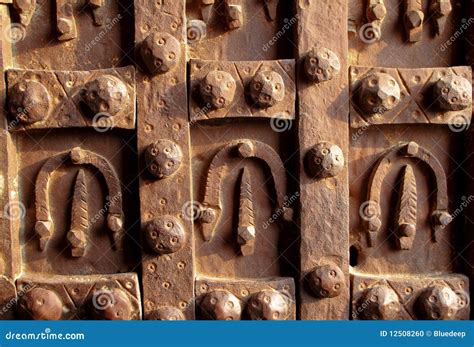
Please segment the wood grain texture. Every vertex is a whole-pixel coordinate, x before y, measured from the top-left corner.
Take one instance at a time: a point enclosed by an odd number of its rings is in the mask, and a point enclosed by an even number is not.
[[[85,176],[84,170],[80,169],[76,177],[73,196],[71,216],[71,226],[67,236],[69,242],[71,246],[71,253],[73,257],[80,257],[84,255],[87,244],[87,239],[90,227],[88,205],[88,195],[87,182]]]
[[[398,215],[398,227],[399,231],[398,240],[400,249],[410,249],[412,246],[413,240],[416,234],[417,214],[417,197],[416,180],[411,165],[406,165],[403,170],[403,175],[400,192]],[[410,228],[410,233],[406,232]]]
[[[301,264],[300,292],[301,304],[299,310],[299,319],[348,319],[349,315],[349,287],[337,297],[329,299],[319,299],[310,295],[303,284],[304,278],[310,270],[325,260],[330,260],[336,263],[346,275],[346,283],[349,283],[348,243],[348,176],[347,167],[336,177],[319,180],[311,179],[303,169],[304,157],[309,148],[321,141],[329,141],[338,145],[346,157],[348,152],[348,125],[349,101],[347,52],[347,1],[339,0],[310,1],[300,0],[295,2],[298,17],[297,38],[297,56],[299,60],[298,77],[299,117],[300,179],[301,201],[300,212],[301,244],[300,248]],[[332,80],[317,84],[310,84],[306,79],[301,68],[301,59],[315,46],[325,47],[331,50],[338,56],[341,66],[339,74]]]
[[[20,203],[17,191],[17,183],[15,179],[17,175],[17,156],[15,146],[8,131],[6,110],[3,106],[0,110],[1,125],[0,128],[0,161],[2,164],[0,168],[0,205],[3,208],[0,220],[0,280],[0,305],[8,309],[0,311],[0,320],[7,319],[13,319],[14,315],[14,306],[8,307],[5,305],[15,299],[16,295],[16,290],[14,284],[14,280],[21,270],[20,267],[21,255],[19,239],[20,229],[20,218],[8,218],[9,215],[25,212]],[[0,41],[0,72],[3,76],[5,71],[12,65],[12,51],[11,42],[3,35]],[[8,5],[0,4],[0,31],[5,32],[11,23]],[[0,102],[5,105],[6,93],[6,87],[5,78],[0,78]]]
[[[151,33],[162,32],[170,34],[179,41],[181,48],[180,60],[174,69],[166,73],[153,76],[141,71],[137,72],[138,152],[141,157],[149,143],[161,139],[166,139],[174,142],[180,146],[184,158],[178,171],[171,177],[161,180],[153,180],[148,177],[142,161],[140,163],[140,201],[142,229],[150,220],[165,214],[169,214],[180,219],[187,235],[187,244],[181,249],[173,254],[157,255],[145,249],[142,257],[144,312],[145,319],[151,317],[154,311],[164,307],[173,307],[182,311],[186,319],[194,319],[194,277],[192,221],[185,218],[182,213],[183,209],[191,200],[190,163],[189,145],[190,141],[187,106],[185,37],[185,0],[156,2],[152,6],[148,0],[137,0],[135,4],[135,42],[137,46]]]

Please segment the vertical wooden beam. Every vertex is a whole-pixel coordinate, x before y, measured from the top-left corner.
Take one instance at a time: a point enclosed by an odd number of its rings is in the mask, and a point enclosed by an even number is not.
[[[161,1],[135,0],[135,40],[137,57],[140,67],[137,76],[138,153],[140,160],[140,190],[141,224],[143,233],[151,222],[168,218],[177,222],[185,235],[182,248],[174,252],[160,255],[158,251],[152,250],[142,234],[143,246],[143,280],[144,318],[149,319],[194,319],[194,277],[192,221],[182,212],[187,203],[191,201],[190,135],[188,121],[186,83],[186,39],[185,0],[173,1]],[[145,153],[155,141],[174,142],[178,147],[169,147],[168,151],[177,156],[182,152],[182,159],[176,172],[171,175],[160,178],[154,177],[148,170],[161,168],[147,166],[144,159]],[[161,64],[155,58],[163,58]],[[167,163],[157,162],[157,166]],[[152,229],[151,236],[156,236]],[[156,37],[149,36],[159,33]]]
[[[335,176],[331,172],[316,178],[308,174],[306,157],[311,148],[320,142],[328,142],[339,146],[346,160],[348,155],[348,132],[349,98],[348,81],[347,0],[296,0],[296,12],[298,16],[297,44],[298,64],[299,128],[300,168],[300,216],[301,238],[300,254],[301,260],[300,297],[301,301],[299,318],[305,320],[316,320],[349,319],[349,207],[347,162]],[[313,49],[313,57],[332,60],[333,68],[325,75],[314,78],[314,71],[317,75],[319,69],[307,72],[305,57]],[[320,278],[323,283],[312,283],[308,286],[307,279],[317,280],[319,275],[324,276],[324,270],[333,268],[330,272],[334,279]],[[337,74],[337,65],[326,49],[330,50],[337,56],[340,66]],[[338,284],[338,290],[328,294],[327,284]],[[321,289],[320,298],[314,291],[319,285]],[[319,63],[313,59],[308,62],[313,65]],[[334,296],[324,298],[325,295]]]
[[[20,224],[26,213],[26,207],[20,203],[18,193],[16,150],[9,132],[7,119],[5,71],[12,65],[12,42],[8,40],[13,34],[8,35],[8,30],[12,30],[8,6],[0,3],[0,32],[5,34],[0,37],[0,106],[0,117],[1,121],[0,134],[0,176],[0,308],[0,319],[13,319],[16,300],[16,292],[14,281],[21,271],[20,264],[21,251],[19,242]]]
[[[472,122],[469,128],[466,132],[466,157],[467,159],[465,172],[467,173],[466,178],[468,186],[465,203],[467,203],[465,210],[465,224],[463,232],[463,242],[460,248],[462,259],[464,259],[465,274],[469,277],[470,283],[474,283],[474,237],[472,233],[474,226],[474,208],[470,205],[474,203],[474,182],[473,178],[474,174],[474,126]],[[474,70],[474,26],[470,25],[467,30],[467,34],[465,38],[465,50],[466,64],[471,66]],[[468,14],[467,18],[474,18],[474,2],[470,2],[469,4],[465,4]],[[471,292],[471,304],[474,299],[474,292]],[[471,308],[471,320],[474,316],[474,310]],[[473,74],[472,78],[474,82],[474,73]]]

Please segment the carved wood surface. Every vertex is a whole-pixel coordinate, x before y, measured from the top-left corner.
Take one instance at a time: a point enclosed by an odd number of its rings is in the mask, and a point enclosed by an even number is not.
[[[14,282],[21,271],[21,258],[18,250],[20,246],[20,221],[25,212],[24,206],[20,203],[20,199],[15,187],[15,178],[18,173],[18,165],[14,142],[10,134],[6,125],[6,111],[3,106],[0,110],[0,114],[2,118],[0,130],[0,162],[4,164],[0,166],[0,202],[3,207],[3,213],[0,219],[1,240],[0,245],[0,305],[6,309],[0,311],[0,319],[15,319],[15,307],[8,304],[15,300],[17,294]],[[3,36],[0,40],[0,73],[3,75],[8,68],[12,65],[12,43]],[[11,20],[8,5],[0,4],[0,29],[3,32],[11,26]],[[6,101],[6,83],[4,77],[0,81],[0,100],[3,105]]]
[[[231,142],[217,152],[214,156],[209,167],[207,175],[205,193],[203,203],[203,208],[207,210],[211,208],[215,216],[208,221],[202,222],[202,229],[205,240],[211,239],[219,222],[222,209],[221,194],[221,184],[222,180],[229,170],[228,162],[233,156],[241,159],[248,158],[255,158],[264,163],[270,170],[271,175],[277,198],[277,209],[283,209],[285,216],[289,214],[284,205],[286,193],[286,187],[285,168],[278,154],[269,146],[262,142],[243,139],[239,139]]]
[[[254,247],[256,235],[254,212],[255,212],[250,174],[248,170],[244,168],[242,171],[240,186],[239,211],[239,218],[237,232],[237,240],[240,245],[241,252],[243,256],[254,254]]]
[[[348,210],[347,167],[338,176],[319,180],[308,177],[304,172],[300,170],[300,223],[301,243],[300,250],[301,258],[300,269],[302,282],[307,273],[323,259],[332,259],[347,275],[349,266],[348,251]],[[347,139],[348,135],[347,123],[349,90],[347,74],[341,73],[331,80],[317,84],[310,84],[300,69],[298,74],[299,120],[299,131],[300,165],[303,166],[305,152],[315,144],[321,141],[330,141],[337,144],[342,149],[343,153],[347,153],[348,147]],[[347,1],[322,1],[319,6],[309,6],[310,2],[299,0],[295,3],[298,16],[298,46],[297,51],[298,59],[303,59],[309,50],[313,48],[325,47],[333,51],[339,59],[342,71],[347,71],[347,47],[346,34],[347,30],[345,16],[347,9]],[[348,319],[349,310],[346,304],[349,298],[349,289],[344,290],[338,297],[330,299],[320,299],[312,297],[301,284],[300,289],[301,302],[299,315],[301,319]],[[346,274],[346,283],[350,280]],[[336,244],[333,240],[338,240]]]
[[[389,150],[380,158],[371,175],[370,179],[366,206],[362,208],[361,218],[365,221],[369,239],[369,246],[374,248],[377,238],[377,234],[382,224],[380,217],[381,213],[381,207],[382,187],[385,177],[390,171],[392,165],[396,163],[396,156],[402,156],[415,158],[426,163],[430,169],[434,177],[435,187],[435,200],[430,219],[433,232],[433,240],[438,241],[439,237],[438,233],[451,222],[448,210],[448,196],[446,175],[442,166],[435,156],[431,152],[414,142],[409,143],[401,143],[393,147]],[[443,218],[439,218],[442,214]]]
[[[144,312],[145,318],[151,317],[156,311],[167,307],[181,311],[186,319],[194,319],[194,273],[193,250],[193,233],[192,222],[180,215],[185,204],[191,201],[189,134],[186,89],[186,64],[184,51],[186,38],[183,34],[185,22],[185,1],[161,2],[150,8],[148,0],[135,1],[135,40],[138,45],[149,35],[155,33],[168,33],[178,41],[179,49],[183,51],[175,68],[167,73],[153,76],[143,72],[137,74],[138,153],[142,153],[153,140],[166,139],[177,143],[182,151],[184,159],[178,172],[174,176],[161,180],[150,181],[140,169],[140,202],[142,218],[141,222],[143,229],[146,223],[165,214],[170,214],[180,219],[188,238],[185,246],[173,254],[160,255],[144,253],[142,260],[143,282]]]
[[[71,127],[92,127],[106,131],[112,128],[134,129],[136,117],[135,112],[135,67],[129,66],[117,68],[93,71],[46,71],[15,69],[10,69],[7,73],[10,99],[19,93],[14,87],[23,83],[28,83],[33,80],[39,82],[46,89],[49,96],[48,100],[42,101],[48,104],[48,110],[47,114],[42,115],[42,119],[34,123],[22,121],[21,113],[28,113],[34,110],[35,102],[15,104],[10,103],[10,126],[12,130],[18,130]],[[97,94],[96,104],[103,103],[104,107],[100,110],[100,105],[92,105],[93,111],[85,105],[84,94],[91,93]],[[110,83],[111,82],[119,84],[100,93],[97,89],[97,81]],[[120,93],[120,99],[115,95],[116,93]]]
[[[87,240],[89,229],[88,196],[87,183],[84,172],[83,170],[79,170],[76,178],[72,206],[71,227],[67,237],[71,245],[71,254],[75,257],[80,257],[84,255],[87,244]]]
[[[278,320],[292,320],[296,319],[296,309],[295,286],[293,278],[266,278],[259,280],[223,280],[200,277],[196,279],[195,291],[196,289],[196,297],[198,308],[207,295],[216,291],[226,291],[234,295],[240,304],[240,310],[237,312],[240,319],[252,319],[249,315],[249,307],[251,309],[253,299],[262,292],[268,295],[267,298],[272,294],[282,295],[284,302],[284,309],[281,307],[268,305],[268,299],[259,304],[267,305],[264,310],[267,311],[264,314],[253,319]],[[277,298],[273,295],[272,299]]]
[[[229,62],[197,60],[191,60],[190,65],[191,72],[190,79],[190,121],[196,121],[205,119],[228,118],[257,117],[291,119],[295,119],[295,96],[296,92],[295,79],[295,62],[292,60],[283,60],[259,62],[244,61],[234,62]],[[230,107],[223,109],[213,109],[210,104],[200,100],[199,91],[199,84],[208,72],[216,70],[229,72],[236,83],[236,92]],[[284,91],[281,99],[278,99],[275,104],[268,107],[259,107],[257,102],[251,98],[249,89],[252,89],[252,79],[259,73],[271,71],[277,74],[281,78],[281,82],[271,81],[277,83]]]
[[[16,283],[17,290],[23,294],[19,303],[22,319],[37,319],[41,317],[48,320],[62,319],[66,320],[75,319],[140,319],[142,314],[141,298],[139,282],[137,275],[132,273],[121,273],[123,274],[79,276],[54,276],[46,277],[39,275],[22,276]],[[29,304],[29,297],[44,301],[44,312]]]
[[[469,281],[466,276],[458,274],[435,275],[406,277],[388,276],[371,276],[355,272],[351,277],[352,285],[352,319],[356,320],[387,319],[398,320],[421,319],[425,320],[442,319],[469,319],[470,308],[468,304],[469,296]],[[431,295],[426,297],[427,292]]]
[[[216,320],[365,319],[469,319],[471,236],[461,241],[470,224],[471,144],[461,148],[472,135],[472,69],[461,59],[461,34],[474,23],[463,14],[468,5],[460,0],[306,0],[282,1],[205,0],[199,1],[93,0],[0,0],[0,72],[5,76],[0,81],[3,120],[0,147],[0,237],[0,319],[140,319],[163,320],[206,319]],[[474,61],[468,47],[467,64]]]
[[[416,235],[417,213],[418,206],[417,205],[417,200],[416,180],[411,165],[406,165],[404,169],[400,192],[398,216],[398,222],[399,234],[398,236],[400,249],[409,249],[412,247],[413,239]]]
[[[443,110],[438,106],[437,101],[440,97],[433,92],[434,86],[439,79],[447,75],[453,75],[469,79],[471,68],[462,66],[449,68],[409,69],[374,68],[358,66],[351,66],[350,70],[351,86],[351,112],[350,121],[351,127],[359,128],[376,124],[443,124],[460,126],[464,125],[469,126],[471,121],[472,107],[472,90],[470,86],[467,87],[466,104],[462,109],[452,110]],[[400,89],[401,100],[390,109],[384,104],[380,105],[373,114],[368,114],[361,109],[357,100],[357,96],[360,89],[362,80],[375,72],[386,73],[393,77]]]
[[[474,236],[470,233],[465,233],[465,237],[463,237],[463,241],[468,245],[462,253],[465,258],[463,264],[467,274],[471,282],[474,280],[474,267],[470,264],[474,264],[474,240]],[[467,161],[466,170],[470,173],[474,172],[474,127],[471,126],[468,130],[467,140],[465,145],[466,151],[466,155],[469,159]],[[465,220],[465,230],[473,229],[474,225],[474,209],[469,208]],[[465,53],[465,60],[467,64],[471,65],[471,68],[474,68],[474,47],[469,47]],[[470,182],[468,186],[468,194],[465,202],[474,200],[474,181],[470,176]],[[474,29],[472,26],[467,29],[465,41],[470,42],[474,39]],[[470,17],[474,17],[474,5],[472,2],[467,10]],[[471,293],[471,301],[473,296]]]

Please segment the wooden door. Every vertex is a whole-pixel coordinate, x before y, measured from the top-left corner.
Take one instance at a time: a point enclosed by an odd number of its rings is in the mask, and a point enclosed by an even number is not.
[[[356,0],[269,0],[117,1],[99,0],[14,1],[0,1],[2,92],[4,124],[1,136],[0,196],[2,201],[0,274],[2,318],[39,319],[201,319],[226,320],[469,319],[469,279],[472,275],[469,223],[472,146],[469,141],[472,103],[469,32],[473,23],[464,15],[468,5],[459,0]]]

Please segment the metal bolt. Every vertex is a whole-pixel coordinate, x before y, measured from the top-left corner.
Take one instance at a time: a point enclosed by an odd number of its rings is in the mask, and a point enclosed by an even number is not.
[[[200,212],[200,221],[203,223],[207,223],[207,224],[211,223],[215,220],[216,216],[216,211],[212,208],[208,207],[204,207]]]
[[[313,82],[318,83],[331,80],[339,73],[341,68],[340,64],[339,59],[336,54],[332,51],[326,48],[322,48],[318,49],[312,49],[306,56],[304,60],[304,70],[307,77]]]
[[[176,67],[181,57],[181,46],[179,41],[173,36],[167,33],[161,32],[157,32],[149,35],[142,43],[140,49],[141,57],[149,72],[154,75],[158,74],[162,74],[172,70]]]
[[[158,309],[151,314],[151,320],[185,320],[185,318],[182,311],[174,307],[163,307]]]
[[[184,228],[178,219],[169,215],[165,215],[157,218],[148,223],[145,228],[145,237],[148,244],[153,251],[161,255],[166,254],[174,253],[180,250],[185,244],[187,240],[186,234]]]
[[[305,160],[306,160],[306,167],[309,175],[315,178],[324,178],[337,176],[343,169],[345,164],[343,152],[339,146],[325,141],[321,142],[313,147],[307,152]]]
[[[389,74],[381,72],[376,72],[368,75],[361,82],[358,91],[358,105],[361,110],[369,115],[378,114],[382,114],[396,107],[400,101],[401,93],[400,87],[396,80]]]
[[[261,71],[256,74],[250,83],[250,95],[252,99],[258,107],[263,108],[267,108],[273,106],[284,99],[285,93],[285,87],[283,79],[281,75],[274,71],[269,70],[265,71]]]
[[[166,140],[158,140],[147,147],[145,154],[145,160],[146,166],[150,174],[159,179],[170,177],[180,168],[183,156],[180,146],[172,141]]]
[[[307,282],[310,289],[314,296],[321,298],[332,298],[338,296],[344,290],[346,286],[344,272],[335,264],[331,262],[330,263],[316,267],[308,274],[307,278]]]
[[[236,82],[230,73],[223,71],[214,70],[209,72],[201,82],[199,87],[201,96],[204,102],[210,104],[214,108],[219,109],[224,108],[230,105],[234,98],[236,90]]]
[[[447,226],[452,220],[453,219],[451,215],[448,212],[444,211],[434,211],[432,214],[432,220],[435,225],[443,226]]]
[[[421,26],[423,22],[424,18],[424,16],[423,12],[415,10],[407,12],[406,12],[405,16],[405,20],[409,28],[417,28]]]
[[[242,7],[239,5],[229,4],[227,1],[225,4],[225,18],[229,29],[232,30],[236,29],[242,26],[243,22],[243,16]]]
[[[386,6],[382,3],[378,3],[380,4],[375,4],[367,9],[367,16],[371,21],[378,20],[383,20],[385,17],[387,13]]]
[[[426,289],[421,293],[416,302],[416,308],[420,317],[420,318],[428,320],[445,320],[454,319],[457,312],[460,306],[458,304],[458,296],[449,286],[435,285]]]
[[[404,223],[400,225],[400,236],[405,237],[414,237],[416,233],[416,227],[414,224]]]
[[[366,290],[358,302],[358,307],[357,312],[360,312],[360,318],[366,320],[393,320],[400,319],[401,304],[400,303],[397,295],[393,289],[386,286],[379,285]]]
[[[251,141],[245,140],[237,145],[237,151],[238,155],[242,158],[246,158],[251,157],[255,155],[255,149],[253,144]]]
[[[25,124],[32,124],[46,119],[49,115],[51,108],[51,100],[49,92],[44,85],[37,81],[33,80],[25,80],[17,83],[10,89],[9,96],[9,109],[11,114]]]
[[[70,33],[73,29],[73,24],[71,20],[66,18],[59,18],[57,24],[57,28],[60,34],[66,34]]]
[[[122,110],[123,110],[128,101],[128,91],[126,85],[118,78],[112,75],[102,75],[87,83],[83,92],[82,98],[84,102],[92,112],[93,116],[99,113],[107,114],[110,116],[115,116]]]
[[[240,300],[233,294],[226,290],[214,290],[205,295],[200,305],[200,310],[202,318],[210,320],[240,320],[241,318],[242,310]]]
[[[285,320],[289,314],[289,306],[287,300],[281,293],[275,290],[264,290],[255,294],[249,299],[246,310],[248,317],[252,320]]]
[[[406,148],[406,154],[412,156],[418,155],[419,147],[418,143],[412,141],[410,142],[409,142]]]
[[[63,304],[59,296],[54,291],[42,288],[33,288],[22,296],[21,297],[19,305],[19,311],[20,315],[23,319],[44,320],[57,320],[61,319],[63,311]]]
[[[439,79],[434,86],[434,95],[437,104],[442,110],[449,111],[458,111],[466,109],[472,105],[472,85],[467,79],[461,76],[450,74]]]

